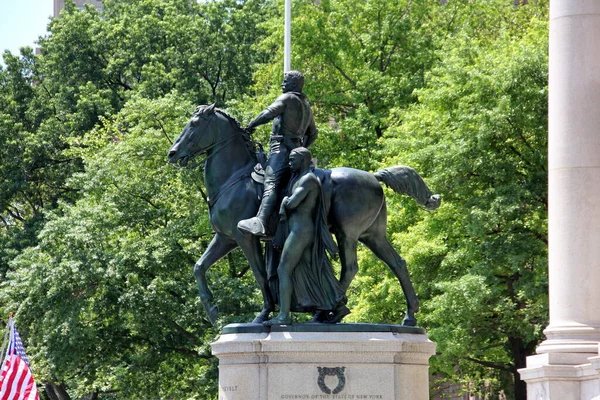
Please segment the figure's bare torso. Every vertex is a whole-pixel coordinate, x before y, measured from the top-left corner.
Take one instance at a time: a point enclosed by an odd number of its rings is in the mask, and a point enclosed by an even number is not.
[[[305,191],[306,193],[305,197],[291,213],[289,220],[290,230],[294,230],[299,228],[306,229],[314,229],[314,215],[317,209],[320,191],[320,184],[318,178],[312,173],[307,173],[295,182],[292,187],[292,198],[301,190]]]

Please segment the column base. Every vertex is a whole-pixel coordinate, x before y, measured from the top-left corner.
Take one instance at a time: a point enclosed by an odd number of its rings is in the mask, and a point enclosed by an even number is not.
[[[541,343],[536,350],[537,354],[554,353],[583,353],[588,354],[588,357],[597,354],[600,341],[600,327],[587,325],[573,326],[562,326],[550,325],[543,331],[548,339]]]
[[[596,354],[578,353],[555,353],[539,354],[527,358],[527,367],[518,371],[522,378],[527,384],[527,397],[531,400],[552,400],[556,399],[587,400],[597,399],[600,395],[600,356],[598,356],[598,344],[596,343]]]
[[[219,358],[219,400],[334,399],[429,400],[428,361],[435,352],[435,344],[428,339],[423,329],[391,325],[363,324],[303,324],[265,328],[250,324],[227,325],[218,341],[212,344],[212,352]]]

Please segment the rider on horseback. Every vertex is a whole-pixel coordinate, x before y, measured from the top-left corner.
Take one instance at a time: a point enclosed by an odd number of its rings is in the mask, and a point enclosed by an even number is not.
[[[290,151],[299,147],[308,147],[317,139],[317,131],[312,110],[306,96],[302,91],[304,80],[303,75],[297,71],[285,72],[282,88],[283,93],[269,106],[264,110],[247,126],[247,130],[252,131],[258,126],[265,124],[273,119],[272,132],[270,138],[270,150],[264,174],[264,191],[260,207],[256,216],[252,218],[240,221],[237,226],[239,230],[263,237],[272,235],[268,228],[271,217],[275,212],[279,203],[278,194],[280,188],[287,183],[290,169],[288,162]]]

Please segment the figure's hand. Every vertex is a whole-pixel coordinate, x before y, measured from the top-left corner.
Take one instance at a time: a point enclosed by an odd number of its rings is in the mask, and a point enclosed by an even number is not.
[[[286,207],[289,201],[289,197],[287,196],[285,196],[282,201],[281,204],[280,208],[279,213],[280,216],[285,217],[287,216],[287,209]]]
[[[288,219],[286,214],[285,211],[281,211],[279,215],[280,219],[280,221],[287,222]]]
[[[249,135],[251,135],[255,132],[256,128],[249,125],[243,130]]]
[[[280,220],[285,221],[287,221],[287,210],[282,205],[279,212]]]

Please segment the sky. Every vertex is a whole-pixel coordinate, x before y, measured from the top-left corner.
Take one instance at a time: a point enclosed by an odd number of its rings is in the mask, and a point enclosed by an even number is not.
[[[53,15],[53,0],[0,0],[0,55],[6,49],[10,50],[13,54],[19,54],[19,48],[23,46],[28,46],[35,48],[35,42],[38,37],[46,34],[46,28],[49,21],[49,17]]]

